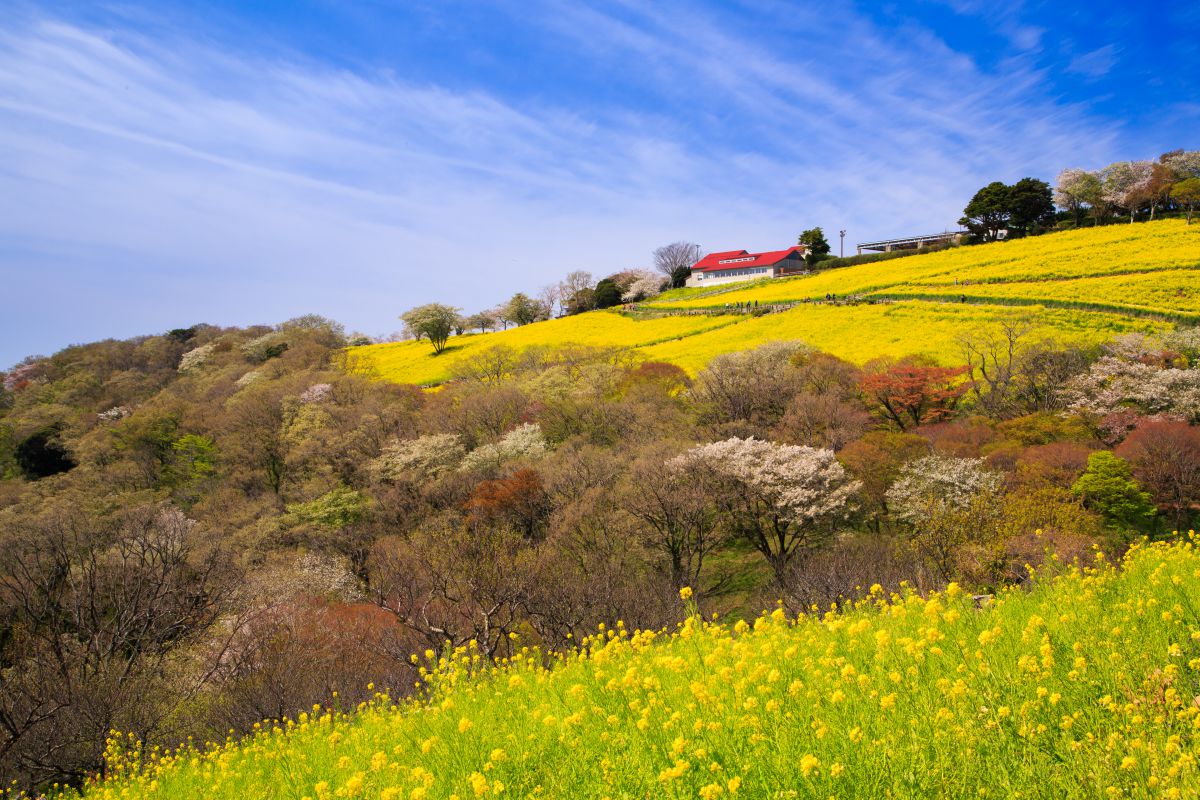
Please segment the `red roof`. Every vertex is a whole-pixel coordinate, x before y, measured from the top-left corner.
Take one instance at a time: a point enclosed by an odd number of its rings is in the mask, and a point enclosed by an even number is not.
[[[709,254],[700,260],[692,267],[693,271],[711,271],[751,267],[774,266],[794,253],[803,255],[805,250],[804,246],[795,246],[783,250],[758,253],[750,253],[744,250],[718,252]]]

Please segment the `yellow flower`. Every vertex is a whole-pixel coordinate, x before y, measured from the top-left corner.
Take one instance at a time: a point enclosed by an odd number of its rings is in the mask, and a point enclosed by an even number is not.
[[[834,763],[830,766],[829,773],[831,777],[836,778],[841,775],[844,771],[844,767],[839,763]]]
[[[687,586],[683,586],[679,591],[679,595],[681,599],[685,601],[690,599],[693,595],[693,591],[691,587]]]
[[[457,726],[460,733],[464,733],[468,731],[473,728],[473,723],[470,719],[463,717],[465,718],[461,718]]]
[[[805,754],[800,761],[800,766],[801,772],[804,777],[809,777],[813,772],[818,770],[820,765],[819,761],[813,754]]]

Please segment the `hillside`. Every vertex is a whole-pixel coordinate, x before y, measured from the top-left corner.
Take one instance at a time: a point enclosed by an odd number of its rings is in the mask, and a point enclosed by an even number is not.
[[[1196,796],[1199,706],[1194,701],[1200,679],[1200,622],[1191,599],[1200,591],[1200,558],[1190,541],[1134,548],[1119,571],[1098,558],[1096,568],[1073,569],[979,602],[952,584],[942,595],[886,595],[876,587],[848,613],[788,619],[781,610],[729,627],[693,616],[669,635],[601,629],[579,651],[547,660],[530,650],[488,672],[470,648],[423,656],[434,672],[423,697],[396,705],[385,692],[350,714],[320,706],[294,720],[266,727],[244,741],[144,762],[112,745],[116,777],[85,792],[90,798],[259,798],[682,797],[834,797],[838,798]]]
[[[613,310],[583,314],[494,333],[454,337],[445,354],[434,356],[426,342],[404,342],[351,349],[350,364],[392,381],[430,385],[447,381],[457,360],[499,344],[515,348],[566,343],[638,347],[649,359],[671,362],[695,372],[717,355],[780,339],[800,339],[817,348],[860,364],[875,357],[924,353],[944,362],[955,361],[957,335],[1012,317],[1014,306],[1035,317],[1044,336],[1091,344],[1131,331],[1146,331],[1200,318],[1200,226],[1187,227],[1180,219],[1133,225],[1113,225],[913,256],[838,269],[809,276],[669,292],[629,313]],[[779,312],[760,316],[726,313],[745,303],[780,307]],[[825,303],[829,294],[856,299],[851,303]]]

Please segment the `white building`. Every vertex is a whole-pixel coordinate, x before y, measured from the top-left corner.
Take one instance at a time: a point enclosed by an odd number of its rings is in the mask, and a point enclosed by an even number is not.
[[[692,268],[692,273],[685,284],[690,287],[701,287],[765,277],[775,277],[802,272],[807,268],[803,259],[806,249],[803,244],[783,250],[760,253],[750,253],[745,250],[712,253],[699,260]]]

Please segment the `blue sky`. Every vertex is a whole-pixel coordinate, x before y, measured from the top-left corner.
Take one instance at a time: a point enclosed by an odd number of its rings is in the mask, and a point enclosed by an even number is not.
[[[74,342],[157,332],[202,321],[218,324],[274,323],[302,313],[322,313],[375,336],[397,330],[401,310],[437,300],[475,311],[583,268],[597,275],[648,264],[654,246],[686,238],[709,250],[787,247],[804,227],[847,228],[847,248],[866,239],[951,228],[968,198],[983,183],[1032,175],[1050,180],[1061,169],[1200,147],[1200,3],[1012,2],[957,0],[897,3],[442,1],[175,3],[0,3],[0,264],[7,301],[0,316],[0,366]]]

